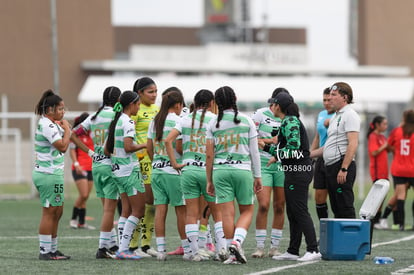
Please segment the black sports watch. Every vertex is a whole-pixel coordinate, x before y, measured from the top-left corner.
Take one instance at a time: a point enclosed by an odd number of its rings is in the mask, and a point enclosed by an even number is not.
[[[343,172],[347,172],[349,170],[346,168],[342,167],[340,170]]]

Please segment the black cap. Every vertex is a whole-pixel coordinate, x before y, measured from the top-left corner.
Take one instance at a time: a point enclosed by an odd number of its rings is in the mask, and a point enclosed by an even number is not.
[[[282,109],[284,109],[294,102],[293,97],[289,94],[285,92],[281,92],[276,95],[276,97],[272,98],[271,97],[268,101],[269,104],[276,104],[280,105]]]

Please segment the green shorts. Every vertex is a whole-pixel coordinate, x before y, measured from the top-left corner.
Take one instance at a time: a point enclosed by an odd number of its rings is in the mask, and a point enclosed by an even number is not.
[[[262,184],[263,186],[274,187],[279,187],[283,188],[284,186],[284,181],[285,177],[284,172],[280,170],[278,171],[270,171],[267,169],[262,169],[261,173],[262,179]]]
[[[135,195],[139,192],[141,193],[145,193],[145,188],[141,178],[139,169],[138,167],[134,167],[134,168],[130,175],[129,176],[121,177],[114,177],[116,184],[117,184],[119,193],[125,193],[128,195],[126,196],[131,196]]]
[[[151,184],[151,179],[152,167],[152,163],[150,162],[140,162],[140,166],[142,177],[144,184]]]
[[[181,176],[179,175],[170,174],[162,172],[153,171],[151,178],[151,185],[154,197],[154,205],[170,204],[172,206],[180,206],[185,205],[184,197],[181,188]]]
[[[116,200],[119,196],[118,188],[116,183],[113,177],[111,165],[100,165],[93,167],[92,172],[96,194],[98,198],[103,198]]]
[[[62,206],[64,202],[64,178],[63,174],[50,174],[34,171],[33,170],[32,175],[33,182],[39,193],[41,204],[42,206],[47,208],[50,206]]]
[[[235,169],[219,169],[213,171],[213,182],[215,189],[216,199],[216,203],[223,203],[233,201],[235,197],[240,205],[249,205],[254,203],[253,179],[252,172],[247,170]]]
[[[206,173],[205,169],[196,168],[192,169],[186,169],[182,171],[181,180],[181,188],[185,199],[190,199],[199,198],[202,194],[207,202],[215,202],[215,198],[207,194],[206,189]]]

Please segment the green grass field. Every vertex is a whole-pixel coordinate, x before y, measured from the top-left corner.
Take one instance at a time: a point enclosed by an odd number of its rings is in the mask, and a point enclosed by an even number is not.
[[[65,204],[64,215],[61,220],[59,232],[59,249],[73,258],[69,261],[47,262],[38,260],[38,245],[37,230],[40,217],[41,209],[38,199],[22,200],[0,200],[1,221],[0,226],[0,274],[7,274],[27,273],[34,274],[47,273],[62,274],[154,274],[221,274],[231,272],[228,274],[338,274],[389,274],[406,269],[411,267],[411,275],[414,271],[413,249],[414,245],[414,231],[404,231],[378,230],[374,231],[372,254],[367,256],[361,261],[323,261],[306,263],[274,261],[270,258],[254,259],[249,256],[255,248],[254,231],[254,222],[250,228],[248,237],[244,245],[245,252],[248,258],[248,263],[244,265],[224,265],[218,262],[209,261],[196,263],[183,261],[180,256],[170,256],[166,262],[159,262],[152,258],[138,261],[98,260],[94,258],[98,243],[99,230],[75,230],[69,228],[69,221],[73,204],[76,194],[74,185],[70,184],[67,188],[67,198]],[[167,243],[169,251],[175,249],[180,243],[175,224],[175,217],[174,210],[170,209],[167,225]],[[87,215],[96,218],[88,223],[99,228],[101,211],[101,204],[93,194],[89,200]],[[375,265],[372,260],[376,256],[389,256],[394,258],[395,262],[390,265]],[[406,223],[411,225],[413,221],[411,208],[412,194],[406,202]],[[281,243],[281,252],[287,248],[289,236],[287,219],[286,219],[283,239]],[[309,200],[309,207],[319,236],[319,230],[313,200]],[[0,192],[4,194],[5,186],[0,186]],[[305,252],[304,243],[301,249],[301,255]],[[357,201],[357,211],[362,201]]]

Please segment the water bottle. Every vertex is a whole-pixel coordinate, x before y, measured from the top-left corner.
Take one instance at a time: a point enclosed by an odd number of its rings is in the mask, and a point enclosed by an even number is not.
[[[376,256],[373,260],[375,264],[390,264],[394,263],[394,259],[390,257],[384,257]]]

